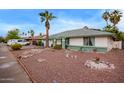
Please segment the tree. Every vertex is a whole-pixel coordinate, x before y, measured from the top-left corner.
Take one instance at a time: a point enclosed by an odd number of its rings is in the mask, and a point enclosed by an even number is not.
[[[19,32],[21,31],[18,29],[15,29],[8,31],[7,38],[6,36],[7,40],[12,39],[20,39]]]
[[[110,12],[105,11],[102,16],[102,17],[106,22],[107,23],[105,27],[104,28],[105,31],[113,33],[115,37],[115,40],[123,40],[124,37],[121,32],[120,32],[118,27],[117,26],[117,25],[120,21],[122,16],[122,13],[118,10],[112,10],[114,11]],[[109,22],[108,23],[108,21],[109,21]]]
[[[29,38],[30,31],[28,31],[28,36]]]
[[[43,37],[42,33],[39,34],[41,40]]]
[[[34,37],[34,31],[32,30],[30,30],[31,36]]]
[[[112,26],[110,25],[108,25],[104,27],[103,30],[105,30],[107,32],[111,32],[112,30]]]
[[[44,12],[39,13],[40,19],[41,19],[41,23],[45,21],[46,33],[46,47],[49,47],[49,34],[50,24],[49,20],[50,21],[55,18],[57,17],[53,16],[53,14],[48,12],[49,11],[46,11]]]
[[[5,41],[4,37],[0,36],[0,43],[2,42],[6,42]]]
[[[24,31],[23,33],[22,31],[22,35],[25,35]]]
[[[34,31],[32,29],[29,31],[27,32],[30,33],[32,40],[32,44],[33,46],[34,35]]]
[[[106,23],[108,27],[108,23],[109,17],[110,15],[108,11],[105,11],[102,16],[102,17],[106,22]]]
[[[122,14],[119,10],[115,10],[111,12],[113,13],[110,14],[110,18],[109,19],[112,24],[113,22],[113,26],[116,26],[120,20],[122,16]]]
[[[42,44],[42,40],[43,36],[41,32],[39,35],[38,45],[41,46]]]

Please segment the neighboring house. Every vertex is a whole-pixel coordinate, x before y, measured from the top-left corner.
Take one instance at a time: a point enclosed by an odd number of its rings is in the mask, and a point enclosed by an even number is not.
[[[39,42],[37,41],[42,39],[41,38],[40,36],[39,36],[35,36],[33,37],[33,41]],[[26,37],[25,39],[30,42],[32,42],[32,37],[30,36],[31,37]]]
[[[61,44],[62,46],[62,48],[66,49],[70,49],[80,51],[89,51],[87,52],[91,51],[104,52],[111,50],[112,48],[113,39],[112,38],[113,34],[108,32],[102,31],[98,29],[92,29],[85,26],[84,28],[72,30],[67,31],[56,34],[50,36],[50,39],[54,40],[53,41],[53,45],[57,44]]]
[[[43,42],[45,47],[46,43],[46,35],[43,35],[43,37],[39,36],[34,36],[33,38],[33,42],[35,43],[34,46],[37,42],[38,43],[39,40],[42,40],[42,44]],[[32,37],[30,36],[28,37],[24,37],[22,38],[31,43],[32,41]],[[53,41],[49,39],[49,46],[51,46],[53,42],[51,42]]]

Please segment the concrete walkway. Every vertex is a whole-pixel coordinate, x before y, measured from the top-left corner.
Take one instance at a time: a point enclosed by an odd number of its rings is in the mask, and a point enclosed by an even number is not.
[[[21,66],[20,65],[16,60],[9,50],[8,50],[7,46],[1,43],[0,44],[0,83],[30,83],[31,82],[28,76]]]

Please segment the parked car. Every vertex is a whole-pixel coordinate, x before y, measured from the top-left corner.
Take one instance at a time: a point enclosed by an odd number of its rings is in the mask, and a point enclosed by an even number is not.
[[[31,43],[23,39],[10,39],[12,40],[8,40],[7,45],[9,45],[9,46],[16,43],[18,44],[25,45],[29,45]]]

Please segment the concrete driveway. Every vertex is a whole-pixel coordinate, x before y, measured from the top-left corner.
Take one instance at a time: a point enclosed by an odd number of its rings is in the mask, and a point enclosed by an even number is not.
[[[0,44],[0,83],[31,83],[31,82],[28,76],[21,66],[20,65],[16,60],[12,54],[11,54],[6,45],[5,45],[1,43]]]

